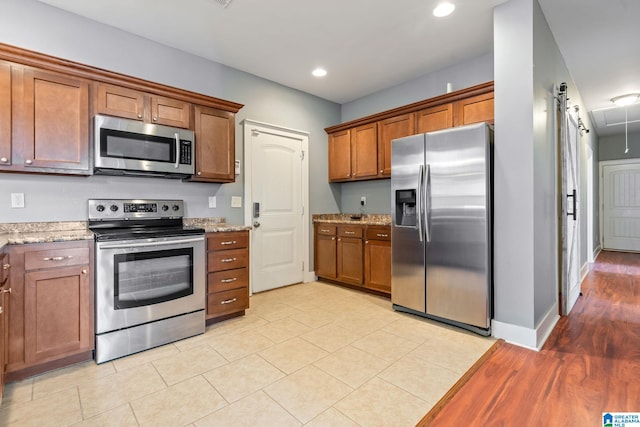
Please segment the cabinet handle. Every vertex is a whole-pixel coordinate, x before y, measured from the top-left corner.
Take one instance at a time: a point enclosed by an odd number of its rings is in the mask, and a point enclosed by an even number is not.
[[[156,122],[157,121],[157,117],[153,117],[153,121]]]
[[[219,243],[222,245],[230,245],[238,243],[234,240],[232,241],[227,241]]]
[[[9,264],[4,264],[2,267],[3,270],[7,270],[11,268],[11,265]]]
[[[385,234],[377,233],[377,237],[384,237],[384,238],[388,237],[388,234]]]
[[[138,114],[137,117],[140,119],[142,119],[143,115],[142,114]]]
[[[5,163],[9,162],[8,161],[8,158],[6,157],[2,157],[1,159],[0,157],[0,162]]]
[[[0,291],[0,294],[8,293],[10,294],[12,293],[12,289],[10,287],[9,289],[3,290]]]
[[[235,258],[226,258],[221,260],[221,262],[227,263],[229,262],[233,262],[237,260],[237,258],[233,257]]]
[[[69,255],[68,256],[64,256],[46,257],[42,259],[45,261],[60,261],[73,258],[73,256]]]
[[[233,282],[237,280],[237,278],[233,277],[235,278],[225,279],[221,279],[221,282],[224,283],[229,283]]]
[[[320,231],[323,232],[328,233],[331,231],[328,229],[321,229]]]
[[[335,237],[332,237],[331,239],[332,241],[335,240]]]
[[[366,239],[365,244],[369,244],[369,241],[367,240]]]
[[[199,171],[197,173],[198,176],[202,175],[202,173],[203,172]]]
[[[379,169],[379,173],[382,174],[383,172],[382,168],[380,171]]]
[[[237,298],[232,298],[230,299],[221,301],[220,304],[229,304],[237,301]]]
[[[33,160],[29,159],[25,161],[26,166],[27,165],[31,165],[33,162]]]
[[[0,314],[3,314],[4,311],[2,306],[0,306]]]
[[[356,233],[352,231],[346,231],[344,233],[349,235],[353,235]]]
[[[87,269],[83,269],[81,270],[82,274],[87,274]]]

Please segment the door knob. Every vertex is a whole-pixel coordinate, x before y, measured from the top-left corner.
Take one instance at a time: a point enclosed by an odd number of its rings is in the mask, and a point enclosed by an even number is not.
[[[253,226],[256,228],[260,227],[260,223],[258,221],[254,221]]]

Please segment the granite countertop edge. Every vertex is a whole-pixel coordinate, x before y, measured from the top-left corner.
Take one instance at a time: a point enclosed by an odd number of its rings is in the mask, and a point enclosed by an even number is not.
[[[356,224],[364,225],[391,226],[391,215],[385,214],[363,214],[360,219],[352,219],[352,216],[360,216],[356,214],[317,214],[312,217],[314,223],[325,223],[358,225]]]

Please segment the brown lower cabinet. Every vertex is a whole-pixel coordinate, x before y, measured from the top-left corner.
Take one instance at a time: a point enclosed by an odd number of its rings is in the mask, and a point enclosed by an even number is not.
[[[206,317],[208,325],[231,317],[243,315],[249,307],[249,231],[234,231],[232,232],[207,233],[207,310]]]
[[[6,364],[8,352],[8,312],[9,296],[11,292],[9,277],[9,272],[10,266],[8,254],[0,252],[0,403],[2,402],[2,398],[5,381]]]
[[[7,380],[16,380],[81,361],[92,359],[94,346],[93,241],[80,241],[17,245],[9,247],[9,255],[12,262],[10,276],[11,283],[7,364]]]
[[[384,293],[390,295],[391,283],[391,262],[390,227],[365,225],[315,223],[315,243],[314,258],[315,272],[318,277],[327,279],[333,282],[356,286]]]

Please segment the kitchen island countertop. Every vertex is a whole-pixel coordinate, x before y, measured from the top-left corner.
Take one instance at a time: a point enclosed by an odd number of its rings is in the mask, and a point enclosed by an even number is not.
[[[356,214],[314,214],[312,217],[314,223],[325,223],[348,224],[376,225],[385,226],[391,225],[391,214],[362,214],[364,215]],[[361,217],[361,219],[351,219],[354,217]]]

